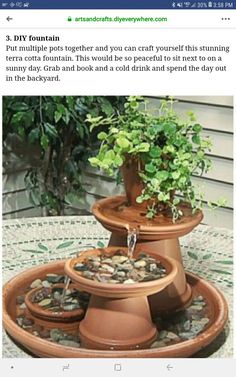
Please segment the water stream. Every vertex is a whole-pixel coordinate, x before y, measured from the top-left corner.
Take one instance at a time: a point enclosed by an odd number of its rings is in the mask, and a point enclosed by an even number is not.
[[[65,276],[65,278],[64,282],[65,286],[62,293],[60,303],[61,307],[63,305],[65,300],[66,294],[67,291],[71,282],[71,279],[67,276]]]
[[[128,254],[128,258],[131,259],[133,258],[135,248],[139,233],[139,229],[137,227],[133,227],[129,226],[128,229],[127,238]]]

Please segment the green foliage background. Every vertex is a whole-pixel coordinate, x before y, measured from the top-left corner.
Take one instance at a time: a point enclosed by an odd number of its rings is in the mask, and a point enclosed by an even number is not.
[[[26,162],[31,161],[25,177],[26,186],[30,193],[30,198],[33,204],[46,208],[46,215],[63,215],[66,206],[72,202],[78,202],[82,196],[84,190],[81,181],[81,174],[88,159],[97,144],[97,131],[90,132],[88,123],[84,122],[89,114],[93,117],[102,116],[109,117],[113,114],[122,113],[125,97],[107,96],[5,96],[3,100],[3,147],[5,156],[9,156],[13,153]],[[6,157],[4,162],[6,166],[9,162]]]

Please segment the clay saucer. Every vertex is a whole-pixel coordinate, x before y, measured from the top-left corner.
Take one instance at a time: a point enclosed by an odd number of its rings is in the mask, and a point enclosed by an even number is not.
[[[165,277],[147,282],[141,282],[130,284],[123,284],[103,283],[85,278],[78,273],[74,268],[75,265],[84,261],[87,257],[105,255],[110,257],[121,249],[118,247],[110,247],[106,248],[103,248],[88,250],[80,254],[80,256],[76,258],[68,260],[65,265],[65,273],[77,284],[80,289],[98,296],[114,298],[125,298],[147,296],[154,294],[162,290],[173,281],[177,273],[176,262],[171,258],[149,253],[147,254],[159,261],[166,268],[166,275]],[[122,247],[122,251],[127,252],[127,248]]]
[[[36,303],[32,303],[32,298],[35,294],[35,293],[40,291],[44,288],[35,288],[27,293],[25,297],[25,303],[28,309],[31,313],[34,316],[38,318],[46,321],[61,322],[69,322],[81,320],[84,316],[85,312],[84,309],[80,308],[70,311],[64,311],[62,310],[57,312],[51,311],[42,307]],[[54,284],[53,288],[64,288],[66,284]],[[73,288],[77,288],[75,284],[71,284],[69,288],[71,289]],[[49,289],[51,288],[46,288]]]
[[[115,233],[127,233],[127,230],[130,225],[139,227],[139,238],[143,240],[157,240],[177,238],[182,236],[188,233],[201,222],[203,215],[200,210],[193,214],[190,205],[184,202],[180,204],[180,208],[184,215],[174,223],[173,222],[171,216],[167,217],[168,216],[159,215],[152,219],[147,219],[145,211],[138,207],[128,206],[126,196],[113,196],[96,201],[92,208],[92,211],[97,220],[108,230]]]

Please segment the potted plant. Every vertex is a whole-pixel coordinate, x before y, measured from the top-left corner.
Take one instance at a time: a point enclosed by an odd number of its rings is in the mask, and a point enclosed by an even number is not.
[[[207,155],[211,148],[211,142],[209,138],[202,135],[202,125],[197,122],[193,112],[188,112],[186,120],[180,118],[173,108],[174,103],[173,99],[162,100],[156,116],[147,110],[147,102],[143,97],[131,96],[126,100],[124,113],[105,117],[100,116],[95,118],[89,114],[86,121],[90,123],[91,132],[95,127],[103,126],[103,131],[98,134],[98,138],[101,142],[99,151],[96,156],[89,158],[91,165],[102,169],[112,176],[116,169],[120,168],[123,176],[126,193],[129,204],[135,206],[139,205],[146,208],[146,216],[151,219],[159,214],[167,215],[171,213],[173,223],[183,215],[180,205],[180,201],[186,201],[191,206],[193,213],[202,206],[203,194],[193,185],[192,175],[201,175],[209,170],[211,166],[211,162]],[[223,205],[225,201],[221,200],[214,205]],[[207,203],[212,207],[213,203]]]

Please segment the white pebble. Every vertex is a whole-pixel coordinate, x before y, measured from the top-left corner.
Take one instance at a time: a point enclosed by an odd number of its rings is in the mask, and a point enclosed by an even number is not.
[[[42,283],[42,286],[46,288],[50,288],[51,287],[51,283],[50,283],[46,280],[45,279]]]
[[[42,286],[42,281],[39,279],[37,279],[31,283],[30,288],[35,289],[33,288],[38,288]]]
[[[146,266],[146,261],[142,260],[135,262],[134,265],[135,268],[141,268]]]
[[[128,279],[124,281],[124,284],[132,284],[136,282],[132,279]]]

